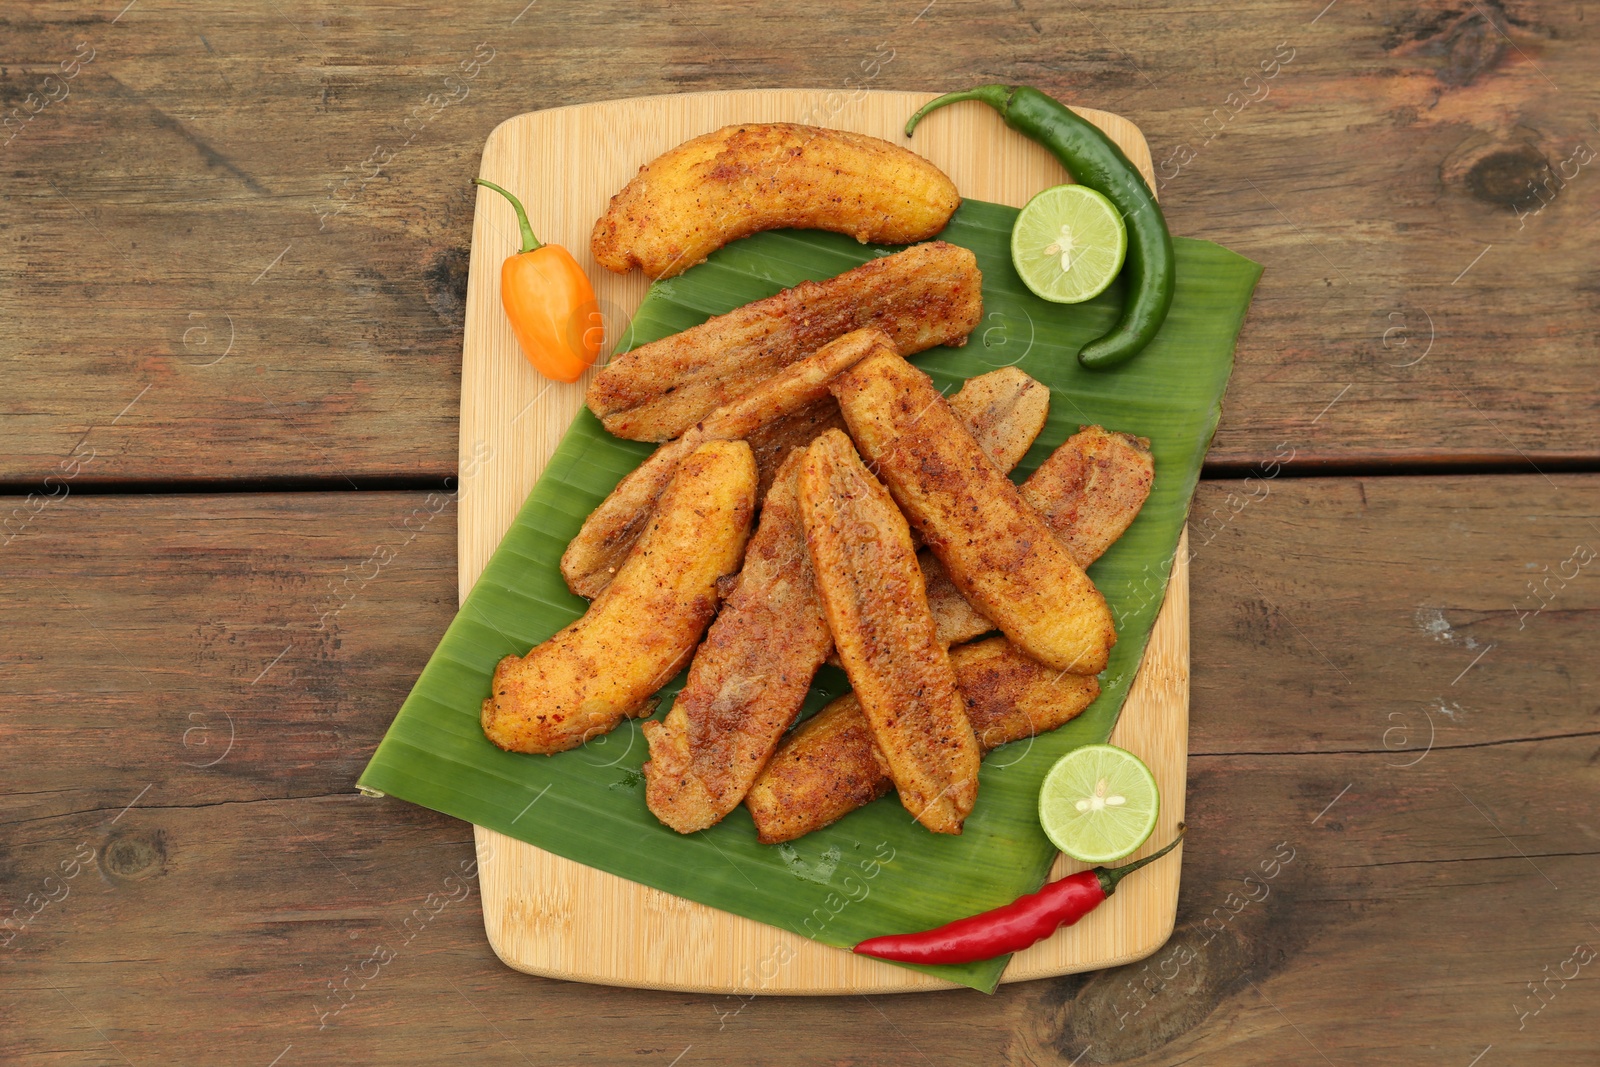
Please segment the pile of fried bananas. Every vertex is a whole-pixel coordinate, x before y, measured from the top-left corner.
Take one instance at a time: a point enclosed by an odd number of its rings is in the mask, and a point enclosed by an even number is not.
[[[687,682],[663,718],[644,722],[646,803],[663,824],[685,834],[710,827],[744,803],[763,843],[788,842],[894,790],[911,816],[933,832],[956,834],[977,800],[979,762],[996,747],[1060,727],[1093,702],[1116,635],[1105,600],[1084,572],[1135,520],[1155,477],[1147,440],[1095,426],[1082,427],[1019,486],[1008,477],[1046,424],[1049,390],[1015,366],[976,377],[948,399],[906,358],[936,345],[962,345],[982,318],[981,275],[969,250],[929,240],[818,283],[805,283],[616,357],[591,380],[586,403],[614,435],[660,444],[589,517],[560,560],[568,588],[592,601],[584,616],[526,654],[501,661],[481,713],[486,737],[508,751],[553,754],[656,710],[654,694],[687,664]],[[911,152],[872,138],[788,124],[732,126],[681,145],[640,170],[594,228],[594,255],[604,266],[666,278],[730,240],[777,226],[824,228],[890,244],[923,241],[940,231],[960,201],[947,177]],[[854,690],[795,727],[815,673],[827,661],[842,665]]]

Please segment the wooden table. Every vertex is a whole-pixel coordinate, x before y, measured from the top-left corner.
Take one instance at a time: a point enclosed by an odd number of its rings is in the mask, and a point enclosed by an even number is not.
[[[0,902],[27,920],[0,952],[0,1062],[33,1064],[650,1063],[1596,1064],[1600,951],[1600,656],[1600,421],[1596,415],[1600,35],[1580,2],[1079,4],[943,2],[875,5],[571,4],[39,3],[11,4],[0,54],[5,416],[0,426],[3,748]],[[1131,116],[1150,137],[1173,230],[1220,241],[1266,265],[1193,519],[1194,689],[1186,854],[1178,933],[1148,965],[976,992],[826,999],[724,997],[587,987],[513,974],[489,952],[476,899],[445,882],[471,855],[469,827],[404,803],[357,797],[351,785],[454,610],[458,375],[471,191],[479,148],[495,123],[524,110],[622,96],[761,85],[943,89],[1002,79]],[[1264,900],[1242,904],[1243,877],[1291,853]]]

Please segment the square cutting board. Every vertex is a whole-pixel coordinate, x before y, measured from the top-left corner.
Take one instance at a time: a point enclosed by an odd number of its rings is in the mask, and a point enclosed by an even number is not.
[[[684,140],[736,122],[800,121],[877,136],[915,149],[951,177],[964,197],[1020,207],[1036,192],[1071,179],[1051,154],[1006,127],[992,109],[971,103],[935,112],[919,126],[914,142],[903,135],[905,120],[934,93],[770,89],[687,94],[591,103],[519,115],[497,126],[485,144],[479,175],[518,194],[541,241],[566,246],[589,274],[610,329],[629,320],[649,284],[640,271],[615,276],[595,263],[589,249],[590,230],[610,199],[645,163]],[[599,871],[482,827],[475,827],[486,932],[493,950],[512,968],[542,976],[623,986],[744,994],[842,994],[958,988],[948,981],[864,957]],[[465,599],[579,408],[592,371],[575,384],[552,383],[536,374],[521,354],[500,304],[500,263],[520,248],[514,212],[498,194],[480,188],[476,204],[465,328],[461,400],[458,597]],[[1140,754],[1155,774],[1164,800],[1160,821],[1143,853],[1172,837],[1184,813],[1189,684],[1187,535],[1173,563],[1167,596],[1110,742]],[[1146,870],[1082,922],[1013,957],[1001,981],[1020,981],[1118,965],[1152,954],[1171,935],[1181,867],[1176,857]],[[1077,110],[1108,133],[1154,185],[1148,145],[1136,125],[1108,112]],[[1084,868],[1061,855],[1051,878]],[[787,961],[769,977],[767,961]]]

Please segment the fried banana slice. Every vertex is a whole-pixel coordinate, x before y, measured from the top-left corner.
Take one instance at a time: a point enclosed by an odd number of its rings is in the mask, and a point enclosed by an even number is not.
[[[743,571],[729,582],[729,597],[692,662],[688,682],[663,721],[644,723],[652,760],[644,765],[647,804],[662,822],[686,834],[714,825],[740,802],[797,713],[814,673],[834,644],[819,602],[797,510],[797,478],[804,447],[841,418],[832,395],[761,429],[762,445],[751,439],[759,470],[763,454],[784,443],[791,448],[764,498],[760,522],[747,547]],[[1044,425],[1049,391],[1021,371],[1009,368],[972,379],[950,400],[953,409],[1004,470],[1016,465]],[[955,590],[932,557],[925,554],[924,568],[934,568],[959,618],[977,617],[979,633],[992,629]],[[948,645],[943,620],[936,614],[940,643]]]
[[[1045,425],[1049,409],[1049,389],[1017,367],[1007,367],[969,378],[960,390],[948,399],[950,406],[982,449],[1002,472],[1008,473],[1019,464]]]
[[[974,608],[955,585],[935,555],[925,549],[918,553],[918,562],[923,574],[930,610],[935,620],[937,636],[941,644],[948,647],[960,644],[996,629],[995,624]]]
[[[979,447],[1007,475],[1016,467],[1045,427],[1045,419],[1050,418],[1050,389],[1014,366],[1007,366],[966,380],[966,384],[950,400],[950,409],[968,430]],[[916,554],[941,645],[950,648],[996,627],[967,601],[933,553],[924,550]]]
[[[1021,460],[1045,425],[1049,411],[1049,389],[1022,371],[1012,366],[971,378],[949,401],[951,409],[977,442],[1003,472],[1009,473]],[[949,647],[993,630],[994,626],[961,595],[935,557],[924,550],[917,555],[940,643]],[[832,411],[838,415],[836,400]],[[913,530],[913,543],[919,541]]]
[[[707,440],[740,440],[770,422],[824,400],[832,403],[826,386],[833,377],[869,353],[888,346],[888,338],[879,331],[867,329],[846,334],[799,361],[790,364],[749,393],[713,412],[681,437],[663,445],[618,484],[611,494],[591,513],[562,556],[560,567],[570,591],[593,600],[610,583],[683,459]]]
[[[761,842],[770,845],[791,840],[823,827],[890,791],[894,785],[853,692],[834,701],[788,735],[745,797]],[[1097,679],[1050,670],[1028,657],[1003,637],[951,649],[950,658],[969,720],[984,755],[1005,743],[1026,739],[1056,729],[1082,712],[1100,693]]]
[[[1154,474],[1148,439],[1086,425],[1059,447],[1020,487],[1022,498],[1040,514],[1078,564],[1086,568],[1123,534],[1139,512],[1152,489]]]
[[[808,282],[712,318],[699,325],[616,356],[594,376],[585,397],[590,409],[613,435],[634,440],[665,441],[679,436],[719,406],[732,402],[788,364],[806,356],[836,338],[860,327],[878,327],[890,335],[899,354],[910,355],[938,345],[961,345],[982,318],[981,277],[974,254],[964,248],[936,241],[878,258],[826,281]]]
[[[1089,425],[1063,443],[1019,488],[1023,499],[1035,509],[1080,567],[1087,568],[1127,529],[1142,508],[1153,484],[1153,461],[1147,440]],[[996,628],[966,600],[930,551],[919,554],[930,606],[942,644],[960,644]],[[951,399],[953,409],[961,393]]]
[[[799,472],[805,453],[796,449],[782,467],[764,503],[757,529],[750,539],[737,583],[692,660],[687,682],[663,720],[643,723],[651,759],[643,765],[648,808],[665,824],[684,834],[713,825],[739,804],[798,713],[814,675],[833,645],[806,548],[797,497]]]
[[[582,617],[522,657],[507,656],[496,667],[490,696],[482,705],[481,724],[488,739],[505,750],[547,754],[570,749],[614,728],[623,718],[648,713],[650,697],[687,662],[715,612],[717,579],[738,569],[753,512],[756,471],[750,450],[743,441],[712,441],[689,454],[671,481],[647,530],[634,547],[615,580]]]
[[[927,239],[942,230],[961,201],[954,183],[929,161],[906,149],[871,136],[791,123],[732,125],[687,141],[647,164],[612,201],[593,229],[591,248],[596,261],[609,270],[623,274],[637,265],[651,278],[667,278],[682,273],[728,242],[762,231],[779,228],[819,229],[848,234],[863,242],[905,244]]]
[[[780,468],[794,450],[804,451],[820,435],[830,429],[844,430],[844,423],[836,401],[829,394],[793,413],[767,423],[753,431],[746,439],[755,455],[761,487],[766,490],[772,485]]]
[[[878,749],[858,699],[852,691],[832,701],[787,736],[748,792],[744,802],[754,822],[760,844],[774,844],[790,841],[821,828],[892,791],[894,786],[886,759]]]
[[[865,717],[907,810],[925,827],[938,833],[958,833],[976,798],[979,750],[962,706],[947,653],[937,640],[906,522],[883,486],[867,471],[845,433],[833,429],[818,439],[806,452],[799,476],[800,511],[821,601],[839,653]]]
[[[830,384],[853,438],[966,599],[1022,649],[1046,665],[1082,675],[1103,671],[1115,636],[1111,615],[1102,595],[1040,517],[966,431],[927,376],[897,356],[874,353]]]
[[[983,448],[1003,471],[1010,472],[1021,460],[1045,425],[1048,414],[1049,388],[1013,366],[970,378],[960,391],[950,397],[951,407]],[[846,428],[837,404],[830,394],[801,410],[764,425],[746,437],[756,456],[763,496],[779,466],[792,448],[805,448],[826,430]]]

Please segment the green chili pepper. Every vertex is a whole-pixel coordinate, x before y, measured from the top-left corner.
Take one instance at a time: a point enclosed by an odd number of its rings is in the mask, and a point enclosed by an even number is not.
[[[962,100],[978,100],[997,110],[1007,125],[1045,146],[1066,167],[1076,181],[1107,196],[1123,216],[1129,235],[1125,269],[1130,289],[1120,319],[1111,331],[1085,344],[1078,354],[1079,363],[1090,369],[1113,367],[1137,354],[1155,337],[1168,313],[1175,291],[1175,261],[1171,237],[1153,194],[1138,169],[1104,132],[1043,92],[1030,87],[993,84],[941,96],[923,106],[905,125],[908,137],[925,114]]]

